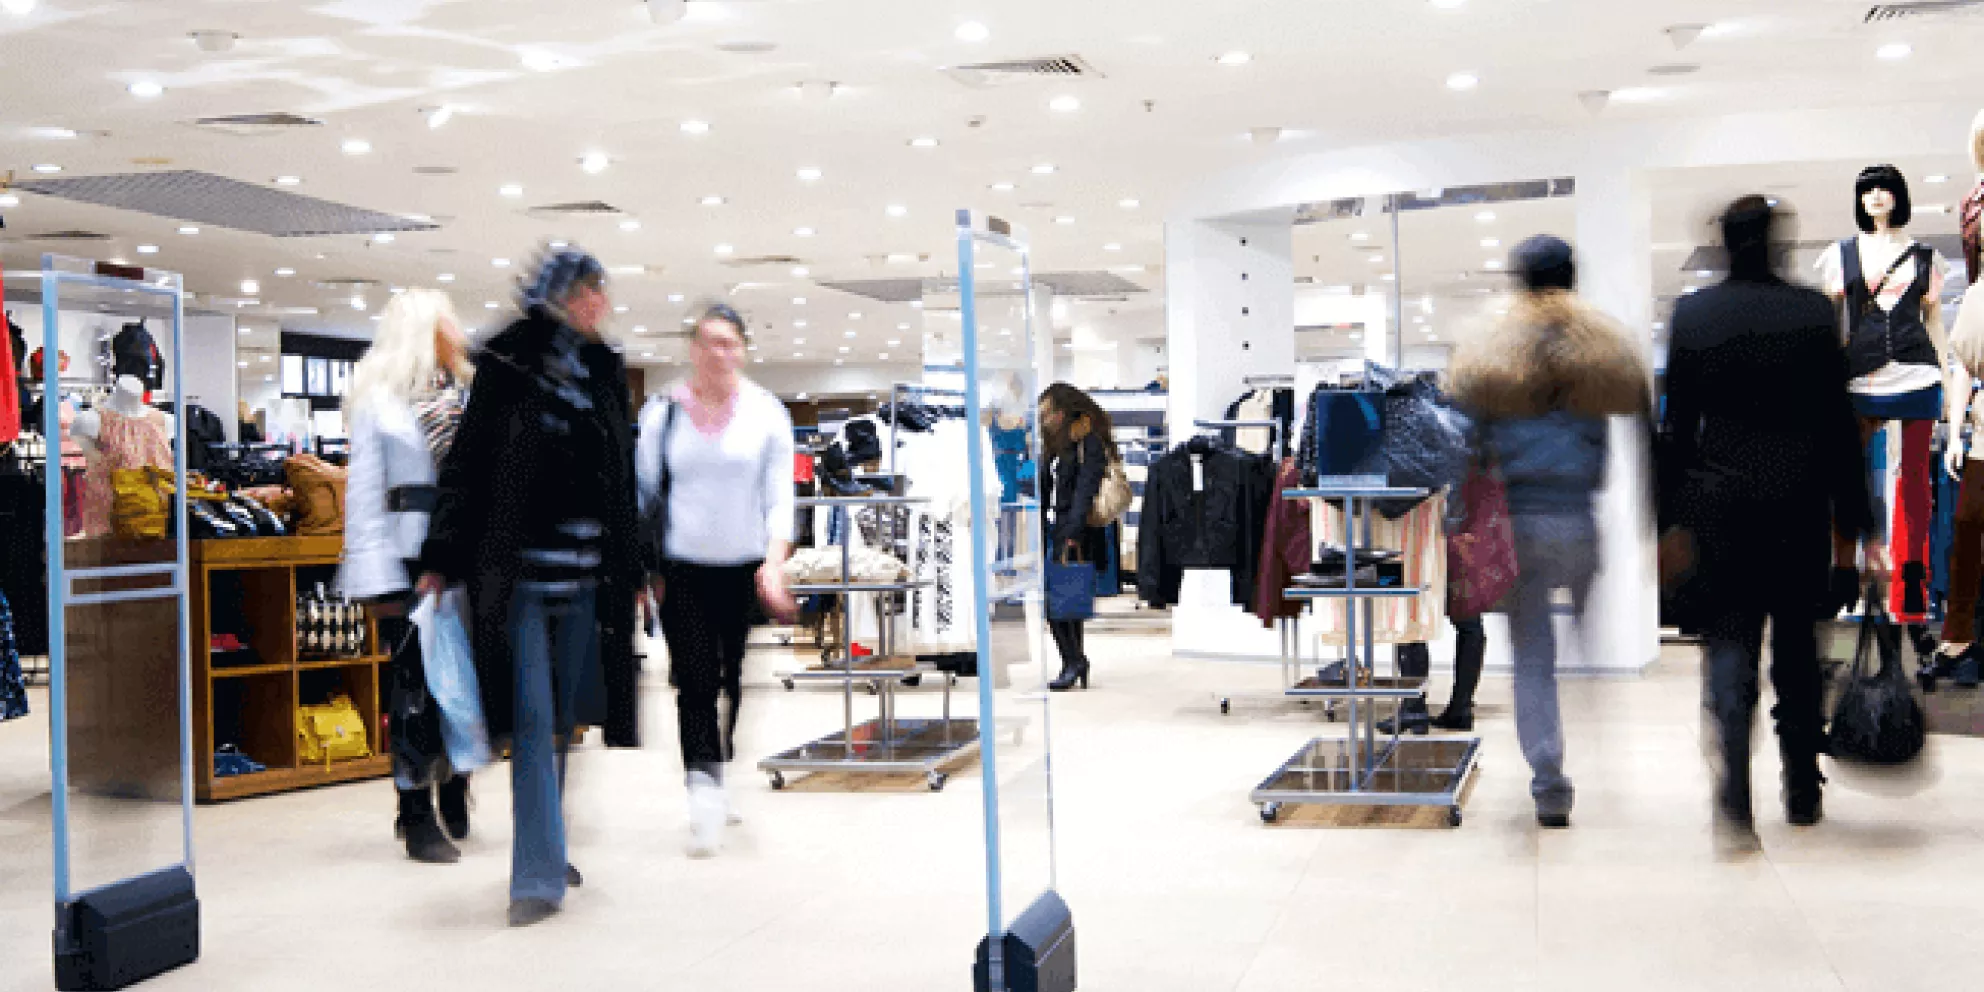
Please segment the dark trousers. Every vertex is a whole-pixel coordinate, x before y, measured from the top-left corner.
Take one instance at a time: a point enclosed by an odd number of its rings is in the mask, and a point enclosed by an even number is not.
[[[1060,655],[1064,670],[1080,670],[1087,667],[1088,661],[1085,652],[1084,620],[1067,620],[1063,621],[1049,621],[1048,625]]]
[[[678,691],[678,733],[686,770],[702,771],[721,781],[723,764],[734,756],[734,736],[741,700],[741,671],[756,594],[756,573],[761,563],[713,567],[672,561],[665,566],[661,621],[671,661],[671,683]],[[728,715],[719,716],[719,698],[728,696]]]
[[[1723,813],[1747,820],[1751,813],[1750,746],[1755,710],[1760,697],[1760,659],[1766,614],[1758,610],[1724,616],[1708,627],[1706,642],[1707,707],[1716,722],[1719,741],[1715,754],[1722,772],[1717,799]],[[1824,743],[1823,682],[1818,656],[1816,626],[1806,609],[1787,616],[1770,616],[1772,659],[1770,675],[1777,703],[1772,709],[1788,787],[1815,788],[1819,777],[1817,757]]]
[[[1467,619],[1454,618],[1450,616],[1449,621],[1456,631],[1455,662],[1455,678],[1448,710],[1468,711],[1472,709],[1474,697],[1483,671],[1487,641],[1482,620],[1478,617]]]
[[[1955,511],[1947,613],[1942,632],[1942,639],[1947,642],[1966,643],[1976,640],[1975,621],[1980,579],[1984,579],[1984,470],[1966,462]]]

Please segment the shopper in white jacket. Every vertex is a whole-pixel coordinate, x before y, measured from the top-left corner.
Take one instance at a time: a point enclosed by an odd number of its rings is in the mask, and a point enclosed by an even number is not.
[[[341,584],[346,597],[366,603],[377,620],[384,648],[392,654],[385,693],[399,806],[395,827],[413,860],[453,864],[461,855],[449,838],[462,839],[468,834],[468,776],[452,774],[439,734],[437,708],[427,688],[418,638],[408,618],[415,601],[411,563],[418,559],[437,496],[437,467],[459,424],[471,371],[465,337],[448,296],[434,290],[416,288],[397,293],[384,310],[372,347],[355,368],[345,406],[350,428],[350,457]],[[438,824],[433,796],[437,784],[441,803]]]
[[[794,528],[793,439],[790,417],[777,397],[739,374],[746,354],[745,321],[727,305],[707,307],[696,323],[692,341],[693,376],[642,411],[636,457],[646,565],[670,657],[671,681],[678,691],[679,733],[689,792],[693,857],[714,856],[725,819],[735,822],[723,790],[723,767],[734,755],[733,739],[741,694],[741,669],[754,598],[776,617],[797,613],[781,569],[789,553]],[[730,700],[729,714],[719,717],[720,695]]]

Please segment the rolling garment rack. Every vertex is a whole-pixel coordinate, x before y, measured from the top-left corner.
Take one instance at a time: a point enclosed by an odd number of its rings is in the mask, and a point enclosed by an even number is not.
[[[927,580],[859,582],[851,576],[851,550],[855,524],[850,513],[843,538],[840,582],[795,584],[789,590],[796,595],[837,595],[840,629],[838,667],[774,673],[790,688],[799,682],[837,683],[843,691],[844,721],[842,730],[761,760],[758,768],[768,774],[774,790],[784,789],[787,775],[826,772],[924,775],[931,791],[940,791],[949,779],[945,767],[976,754],[981,746],[977,720],[952,718],[952,693],[957,676],[943,671],[943,713],[940,719],[903,719],[897,715],[896,694],[899,686],[932,670],[919,666],[896,669],[855,669],[847,599],[854,594],[874,594],[880,600],[932,584]],[[860,506],[884,506],[900,510],[930,501],[920,497],[869,496],[801,498],[795,504],[843,512]],[[878,699],[878,717],[858,724],[854,716],[854,686],[864,683]],[[830,663],[834,646],[824,648]],[[882,623],[883,637],[888,637],[888,623]]]
[[[1477,736],[1401,738],[1398,713],[1404,701],[1419,697],[1426,679],[1376,675],[1373,636],[1375,599],[1417,596],[1428,590],[1415,587],[1368,587],[1357,584],[1358,522],[1362,524],[1364,545],[1371,544],[1371,513],[1376,499],[1425,497],[1428,490],[1370,485],[1326,485],[1315,488],[1283,490],[1282,499],[1341,500],[1345,508],[1345,576],[1342,586],[1298,587],[1284,592],[1288,599],[1345,601],[1345,679],[1339,683],[1310,678],[1285,690],[1289,698],[1343,700],[1348,708],[1347,738],[1312,738],[1253,790],[1249,800],[1259,805],[1262,822],[1274,823],[1285,806],[1311,805],[1447,807],[1449,826],[1462,825],[1462,795],[1475,769],[1481,739]],[[1377,729],[1378,707],[1389,702],[1395,719],[1392,734],[1381,736]]]

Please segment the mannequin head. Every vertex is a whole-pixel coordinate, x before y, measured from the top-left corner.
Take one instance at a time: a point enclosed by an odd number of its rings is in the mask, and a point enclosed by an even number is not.
[[[1861,231],[1871,233],[1881,230],[1898,230],[1907,226],[1912,218],[1912,205],[1906,180],[1895,166],[1883,164],[1868,167],[1859,174],[1855,184],[1856,220]]]
[[[1548,235],[1537,235],[1522,242],[1511,252],[1511,268],[1521,280],[1524,289],[1533,293],[1573,290],[1576,282],[1576,269],[1573,248],[1561,239]]]

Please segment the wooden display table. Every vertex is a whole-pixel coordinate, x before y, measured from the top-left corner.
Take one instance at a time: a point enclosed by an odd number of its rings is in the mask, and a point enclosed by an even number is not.
[[[380,648],[377,630],[367,618],[366,650],[360,657],[314,658],[302,657],[295,638],[298,594],[319,581],[331,586],[342,550],[341,536],[197,540],[190,542],[195,789],[198,801],[213,802],[387,775],[392,770],[380,717],[387,657]],[[297,709],[341,694],[351,697],[367,725],[372,757],[324,764],[300,762],[295,725]],[[211,650],[216,604],[230,610],[236,587],[248,632],[243,642],[257,655],[253,664],[227,665],[228,653]],[[217,742],[231,742],[268,770],[244,775],[215,776],[213,759]]]

